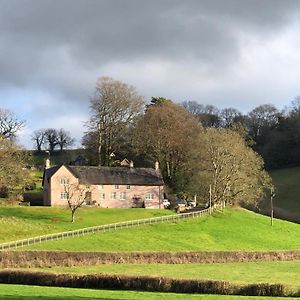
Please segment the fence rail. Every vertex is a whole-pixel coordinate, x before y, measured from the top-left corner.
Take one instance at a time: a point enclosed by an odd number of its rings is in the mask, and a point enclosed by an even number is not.
[[[63,239],[71,237],[76,237],[98,232],[105,232],[109,231],[116,230],[150,224],[155,224],[169,222],[175,222],[179,220],[190,218],[200,217],[205,215],[210,214],[213,209],[213,206],[211,209],[209,208],[203,210],[186,213],[177,214],[165,216],[143,219],[133,220],[129,221],[110,224],[95,226],[64,232],[44,235],[26,239],[3,243],[0,244],[0,250],[15,249],[15,248],[24,247],[38,243]]]

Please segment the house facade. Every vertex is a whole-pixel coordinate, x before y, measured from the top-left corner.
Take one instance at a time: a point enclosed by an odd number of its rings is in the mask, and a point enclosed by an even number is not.
[[[43,202],[45,206],[64,206],[68,205],[68,200],[71,201],[83,196],[86,205],[93,205],[105,208],[129,208],[133,207],[158,208],[164,208],[163,203],[163,190],[164,184],[157,162],[154,168],[134,168],[131,163],[131,167],[104,167],[82,166],[69,166],[63,165],[50,167],[46,165],[43,177]]]

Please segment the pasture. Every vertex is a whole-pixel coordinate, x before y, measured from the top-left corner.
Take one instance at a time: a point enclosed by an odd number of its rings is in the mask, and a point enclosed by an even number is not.
[[[184,300],[188,299],[193,300],[267,300],[286,300],[294,298],[278,297],[268,297],[236,296],[214,295],[179,294],[169,293],[139,292],[141,291],[123,291],[101,290],[82,289],[68,288],[46,287],[19,285],[12,285],[0,284],[0,299],[7,300],[111,300],[139,300],[143,299],[152,300]]]
[[[102,251],[106,252],[123,251],[205,251],[238,250],[271,250],[300,249],[300,225],[276,219],[273,227],[270,227],[270,218],[239,208],[229,208],[221,212],[215,212],[212,216],[208,216],[171,223],[148,225],[141,227],[88,235],[81,237],[69,238],[64,240],[47,242],[26,247],[23,249],[66,251]]]

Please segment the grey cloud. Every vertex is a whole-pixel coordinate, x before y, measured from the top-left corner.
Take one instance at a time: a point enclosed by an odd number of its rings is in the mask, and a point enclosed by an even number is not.
[[[258,27],[260,31],[274,30],[288,19],[300,5],[298,1],[260,0],[248,1],[231,0],[223,1],[128,1],[116,0],[110,1],[88,0],[39,1],[29,0],[18,1],[10,0],[1,0],[0,5],[0,32],[1,36],[0,53],[0,83],[19,85],[26,85],[43,84],[39,81],[54,81],[55,86],[64,89],[64,82],[57,82],[50,76],[57,68],[66,77],[72,78],[76,70],[69,69],[67,75],[62,68],[58,49],[66,49],[70,59],[81,69],[96,69],[113,61],[125,61],[156,58],[167,59],[193,59],[203,64],[214,65],[222,63],[223,68],[239,55],[239,46],[235,31],[243,29],[251,31]]]
[[[128,65],[132,68],[165,62],[171,66],[167,86],[157,80],[162,77],[151,70],[147,78],[147,68],[131,70],[131,84],[137,83],[141,93],[149,97],[153,93],[159,93],[176,98],[192,96],[195,101],[199,92],[207,98],[214,88],[203,90],[196,86],[214,81],[222,81],[223,76],[235,79],[232,70],[237,67],[241,58],[242,47],[240,33],[251,36],[263,41],[271,35],[276,35],[293,23],[299,17],[300,1],[295,0],[151,0],[10,0],[0,0],[0,90],[27,90],[29,94],[40,90],[49,101],[48,106],[38,105],[38,99],[27,97],[24,101],[36,108],[36,112],[52,115],[58,104],[61,110],[56,112],[57,116],[74,111],[88,111],[88,98],[92,93],[97,76],[115,74],[125,81]],[[238,100],[243,91],[217,83],[216,88],[225,90],[226,97]],[[127,65],[123,70],[114,70],[110,72],[110,66]],[[220,95],[212,95],[211,99],[223,103]],[[242,82],[243,89],[247,87],[248,82]],[[184,70],[185,77],[178,74]]]

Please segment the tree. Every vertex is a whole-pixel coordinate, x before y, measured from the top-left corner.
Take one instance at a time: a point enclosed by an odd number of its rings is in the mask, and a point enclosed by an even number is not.
[[[58,144],[58,134],[56,129],[50,128],[45,130],[45,143],[50,151],[53,152],[55,148]]]
[[[43,144],[44,146],[45,140],[46,133],[44,129],[38,129],[40,130],[35,130],[32,135],[31,138],[35,145],[35,148],[39,153],[42,149]]]
[[[257,107],[250,111],[248,115],[248,124],[250,132],[250,133],[256,141],[258,139],[257,138],[263,135],[264,131],[268,130],[273,127],[278,123],[278,120],[279,112],[275,106],[271,104],[265,104]]]
[[[61,128],[57,132],[57,145],[59,145],[60,149],[60,151],[63,151],[63,149],[69,147],[73,145],[75,140],[71,137],[70,132],[67,131]]]
[[[195,143],[198,139],[198,135],[201,133],[202,127],[195,116],[192,115],[181,106],[170,101],[161,101],[157,104],[153,104],[148,106],[145,113],[136,124],[133,136],[133,142],[138,153],[143,155],[153,162],[158,161],[164,177],[170,185],[178,190],[184,187],[187,177],[184,176],[185,168],[185,164],[190,158],[190,153],[195,147]]]
[[[8,139],[4,139],[0,136],[0,190],[5,191],[8,196],[13,197],[21,194],[28,181],[28,172],[25,167],[28,162],[28,157],[26,153],[12,141]]]
[[[10,139],[15,138],[17,132],[24,126],[25,122],[17,119],[17,117],[10,111],[6,109],[0,108],[0,136],[4,139]]]
[[[226,128],[230,127],[231,126],[235,123],[240,122],[242,116],[241,112],[234,108],[233,108],[229,107],[231,108],[226,108],[222,110],[221,111],[220,116],[222,120],[222,126]]]
[[[197,182],[201,182],[206,185],[205,189],[198,191],[204,198],[208,199],[209,184],[211,187],[213,204],[231,204],[250,203],[252,204],[259,200],[263,197],[265,191],[272,187],[271,179],[268,174],[264,171],[262,158],[250,148],[240,134],[229,129],[221,129],[207,128],[201,138],[201,148],[199,152],[197,171]]]
[[[119,141],[122,134],[126,128],[132,125],[136,117],[142,112],[144,105],[143,97],[139,95],[134,87],[119,81],[113,79],[109,77],[102,77],[97,80],[96,89],[94,95],[91,99],[91,108],[92,114],[88,123],[87,122],[88,132],[93,132],[97,134],[97,142],[96,140],[98,159],[98,165],[109,165],[110,158],[110,154],[116,151],[120,146]]]
[[[90,186],[86,185],[79,185],[76,183],[72,184],[65,184],[64,189],[67,194],[67,200],[68,206],[71,211],[71,223],[75,222],[75,214],[78,209],[85,203],[88,197],[89,193],[91,193],[90,188]]]
[[[216,128],[221,126],[221,123],[220,112],[218,108],[212,105],[206,105],[198,104],[197,102],[193,101],[185,101],[181,104],[186,110],[198,117],[198,118],[203,126],[204,127],[216,127]]]

